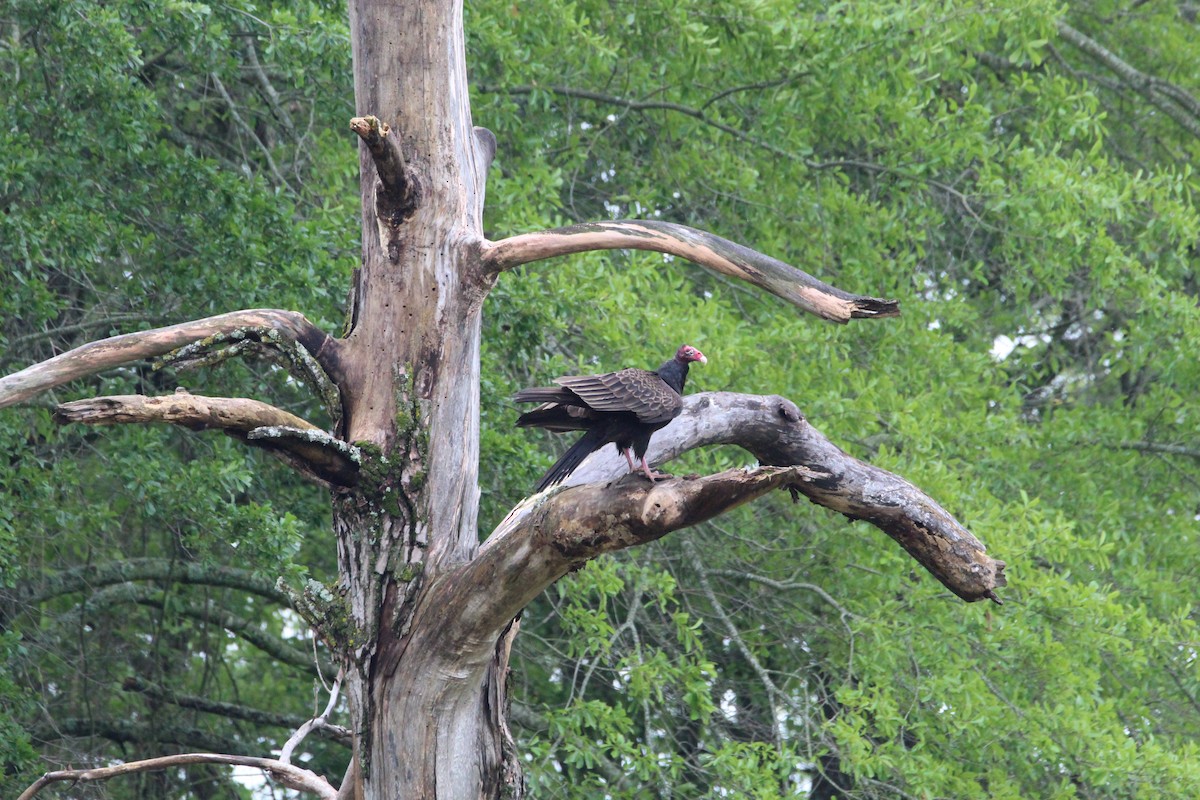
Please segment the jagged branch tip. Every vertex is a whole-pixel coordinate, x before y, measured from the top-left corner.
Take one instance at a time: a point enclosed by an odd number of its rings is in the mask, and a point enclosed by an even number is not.
[[[370,152],[384,193],[390,201],[388,210],[392,215],[410,210],[418,203],[419,187],[415,173],[405,159],[400,143],[389,125],[372,115],[356,117],[350,121],[350,128],[359,136]]]

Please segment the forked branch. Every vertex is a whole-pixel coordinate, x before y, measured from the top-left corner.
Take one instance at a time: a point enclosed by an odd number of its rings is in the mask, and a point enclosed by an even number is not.
[[[322,366],[302,344],[283,334],[276,328],[256,328],[240,327],[230,332],[215,334],[170,352],[157,362],[155,369],[171,365],[177,372],[215,365],[231,358],[255,355],[263,357],[285,370],[293,377],[308,386],[320,396],[335,425],[340,419],[342,410],[339,389]]]
[[[651,542],[671,532],[702,522],[778,488],[802,484],[823,477],[801,466],[767,467],[736,469],[704,477],[678,478],[651,484],[639,475],[629,475],[613,483],[598,483],[532,496],[516,507],[486,541],[475,559],[432,590],[437,596],[426,604],[433,609],[452,607],[464,609],[455,625],[445,627],[445,639],[485,640],[520,612],[532,599],[561,576],[601,554]],[[479,603],[478,597],[489,597],[488,603]]]
[[[894,474],[849,456],[807,422],[795,404],[783,397],[722,393],[699,393],[685,397],[683,413],[653,437],[647,457],[652,464],[658,465],[696,447],[718,444],[734,444],[746,449],[763,464],[804,465],[825,477],[792,485],[813,502],[854,519],[867,521],[891,537],[950,590],[966,601],[986,599],[1001,602],[994,590],[1005,585],[1004,562],[990,557],[984,545],[948,512],[916,486]],[[607,448],[592,454],[566,481],[567,485],[607,480],[626,471],[625,461]]]
[[[330,696],[326,706],[322,713],[306,721],[301,725],[297,729],[280,750],[279,762],[290,765],[293,752],[312,731],[323,729],[329,725],[328,720],[336,707],[342,682],[345,672],[340,670],[329,692]]]
[[[162,328],[121,335],[90,343],[29,367],[0,379],[0,408],[24,401],[40,393],[79,378],[95,374],[110,368],[161,355],[209,336],[229,333],[240,328],[275,329],[302,345],[336,382],[341,374],[338,342],[297,312],[271,309],[255,309],[239,311]]]
[[[55,771],[46,773],[20,795],[17,800],[30,800],[44,788],[56,782],[69,782],[73,783],[101,781],[119,776],[181,767],[198,764],[225,764],[255,767],[262,770],[272,779],[288,788],[307,793],[329,800],[335,800],[337,792],[327,780],[311,771],[272,759],[214,753],[188,753],[148,759],[101,768]]]
[[[485,266],[496,272],[547,258],[603,249],[633,249],[653,251],[680,257],[728,276],[746,281],[779,297],[807,312],[838,323],[847,323],[850,319],[899,316],[898,302],[852,294],[832,286],[784,262],[713,234],[678,224],[658,221],[618,220],[582,224],[535,233],[518,235],[486,245],[482,255]]]
[[[753,453],[764,466],[698,478],[676,478],[652,485],[639,475],[627,475],[628,467],[613,447],[596,451],[567,478],[564,488],[537,494],[519,503],[482,546],[477,558],[435,590],[452,593],[433,606],[440,609],[453,600],[464,610],[461,636],[486,638],[485,631],[493,634],[550,583],[599,554],[650,542],[670,532],[698,523],[779,487],[852,518],[868,521],[889,535],[955,594],[968,601],[987,599],[1000,602],[995,590],[1005,584],[1004,563],[988,556],[984,545],[937,503],[904,479],[847,455],[809,425],[795,405],[782,397],[703,392],[686,397],[683,413],[652,438],[648,458],[657,465],[697,446],[734,443]],[[470,603],[475,591],[490,594],[490,604]]]

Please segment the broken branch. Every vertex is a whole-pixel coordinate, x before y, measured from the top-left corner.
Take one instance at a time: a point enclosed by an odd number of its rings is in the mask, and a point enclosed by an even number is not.
[[[412,173],[407,165],[401,148],[389,125],[372,115],[350,119],[350,127],[361,139],[368,149],[376,166],[377,175],[386,193],[399,205],[408,205],[412,202],[414,186]]]
[[[675,223],[638,220],[619,220],[581,224],[534,233],[523,234],[487,244],[482,255],[483,263],[495,273],[547,258],[603,249],[635,249],[659,252],[683,258],[728,276],[749,282],[816,316],[839,323],[847,323],[850,319],[899,316],[898,302],[849,293],[828,284],[786,263],[716,235]]]

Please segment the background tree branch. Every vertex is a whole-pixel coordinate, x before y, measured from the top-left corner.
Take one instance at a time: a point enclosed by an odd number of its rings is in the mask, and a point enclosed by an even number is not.
[[[288,595],[276,588],[275,582],[258,577],[252,572],[229,566],[159,558],[138,558],[98,564],[88,564],[41,576],[36,579],[23,582],[9,593],[15,603],[34,604],[70,593],[88,591],[115,584],[141,580],[167,580],[180,583],[232,588],[258,595],[286,607],[290,605]]]
[[[29,800],[52,783],[69,781],[75,783],[107,780],[114,777],[150,771],[200,764],[223,764],[249,766],[261,769],[272,779],[289,788],[316,795],[327,800],[335,800],[337,792],[326,779],[310,771],[272,759],[213,753],[189,753],[142,760],[109,767],[77,770],[64,770],[45,773],[42,777],[19,796],[17,800]]]
[[[1060,19],[1057,23],[1058,33],[1064,40],[1108,69],[1118,77],[1122,84],[1136,92],[1190,133],[1193,137],[1200,138],[1200,101],[1177,85],[1139,70],[1089,36]]]
[[[232,719],[243,720],[260,724],[295,730],[313,720],[305,717],[245,706],[240,704],[216,701],[206,697],[174,692],[145,682],[136,676],[129,676],[122,682],[122,691],[134,692],[171,705]],[[344,745],[351,744],[352,732],[346,727],[323,721],[321,725],[314,727],[316,733]]]
[[[299,649],[283,639],[264,630],[254,621],[211,604],[180,600],[171,603],[170,609],[173,613],[225,629],[282,663],[295,667],[314,677],[336,673],[336,668],[322,659],[316,659],[313,653]],[[164,608],[169,594],[156,587],[133,584],[118,584],[92,594],[76,607],[58,617],[56,625],[75,627],[86,623],[91,616],[121,604],[132,603],[154,608]]]

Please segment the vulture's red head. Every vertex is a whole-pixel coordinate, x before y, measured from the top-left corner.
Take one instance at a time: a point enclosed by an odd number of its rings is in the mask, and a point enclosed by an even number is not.
[[[675,355],[675,359],[680,362],[686,364],[697,361],[703,364],[707,364],[707,358],[703,353],[694,347],[685,344],[680,347]]]

